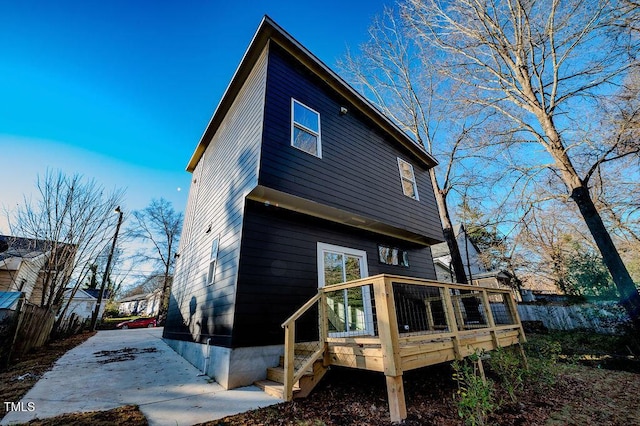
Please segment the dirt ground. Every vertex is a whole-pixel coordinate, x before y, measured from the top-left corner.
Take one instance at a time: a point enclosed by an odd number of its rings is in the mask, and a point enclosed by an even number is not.
[[[95,334],[95,332],[87,332],[50,343],[27,354],[17,359],[6,369],[0,370],[0,402],[18,402],[41,377],[46,371],[50,370],[59,357],[68,351],[86,340]],[[4,417],[6,413],[6,409],[4,404],[1,405],[0,418]]]
[[[112,426],[116,425],[137,426],[147,426],[148,422],[138,407],[129,405],[106,411],[68,414],[49,419],[40,420],[36,419],[26,423],[31,426]]]
[[[556,384],[539,392],[529,392],[522,396],[517,403],[512,403],[503,389],[497,388],[498,399],[502,401],[499,408],[489,417],[489,425],[606,425],[617,426],[640,425],[640,375],[628,372],[605,370],[579,365],[559,365]],[[206,426],[276,425],[388,425],[389,421],[384,376],[373,373],[334,369],[323,380],[309,398],[249,412],[207,423]],[[405,373],[404,378],[408,415],[405,425],[463,425],[464,421],[459,418],[453,396],[457,388],[449,365],[440,365]]]
[[[573,362],[558,364],[553,385],[542,388],[526,389],[519,397],[519,401],[513,404],[496,379],[496,392],[499,408],[489,416],[489,425],[612,425],[640,425],[640,373],[600,369],[598,362],[589,367]],[[309,398],[281,404],[206,423],[207,426],[270,425],[389,425],[385,380],[381,374],[348,369],[332,368]],[[408,415],[405,425],[462,425],[453,397],[457,389],[449,363],[405,373],[404,378]],[[56,359],[70,349],[88,338],[91,334],[83,334],[47,346],[25,357],[9,369],[0,373],[0,400],[17,402],[46,370],[51,368]],[[30,425],[112,425],[123,424],[135,426],[148,424],[146,420],[136,407],[128,406],[104,412],[72,414],[41,421],[31,421]]]

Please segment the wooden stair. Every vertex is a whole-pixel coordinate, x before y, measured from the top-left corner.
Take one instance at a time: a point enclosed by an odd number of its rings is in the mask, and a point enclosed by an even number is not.
[[[323,360],[319,359],[313,363],[312,367],[308,369],[298,382],[295,383],[293,389],[293,398],[306,398],[325,374],[328,368],[323,365]],[[277,398],[284,399],[284,378],[285,374],[284,365],[284,357],[280,356],[280,365],[276,367],[271,367],[267,369],[267,375],[266,379],[255,382],[255,384],[266,393]],[[302,364],[307,358],[307,354],[296,354],[295,362],[296,366]]]

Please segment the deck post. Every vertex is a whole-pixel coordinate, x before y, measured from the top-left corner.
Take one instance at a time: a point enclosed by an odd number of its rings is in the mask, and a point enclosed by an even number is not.
[[[399,342],[399,334],[393,289],[393,284],[390,279],[383,276],[376,280],[373,284],[379,336],[380,338],[383,361],[384,372],[386,379],[390,416],[392,422],[396,423],[406,419],[407,414],[402,375],[402,371]]]
[[[464,303],[462,301],[462,295],[456,295],[458,294],[451,296],[451,300],[454,311],[456,322],[458,325],[458,329],[460,330],[464,330],[464,320],[460,306],[460,303]]]
[[[488,296],[488,292],[486,290],[482,290],[482,299],[486,317],[487,317],[487,320],[492,338],[494,349],[500,348],[500,343],[497,335],[495,327],[496,327],[494,318],[491,310],[490,301]]]
[[[404,392],[402,375],[398,376],[386,376],[386,381],[389,404],[389,407],[391,422],[396,423],[402,422],[407,417],[406,404]]]
[[[477,366],[478,371],[483,382],[486,386],[487,381],[483,365],[482,357],[479,353],[475,361],[474,361]]]
[[[451,340],[452,338],[453,347],[456,359],[461,360],[463,357],[459,345],[459,329],[457,324],[457,320],[456,316],[454,312],[454,308],[452,298],[449,292],[449,288],[446,287],[441,289],[446,310],[446,318],[449,331],[452,335]]]
[[[513,296],[511,293],[509,293],[502,296],[506,299],[505,303],[508,305],[513,317],[514,323],[520,325],[520,333],[519,337],[520,343],[526,343],[526,339],[522,325],[522,323],[518,312],[517,305]]]
[[[330,364],[327,337],[328,339],[328,324],[327,303],[327,299],[326,294],[321,288],[320,292],[319,307],[319,330],[320,344],[323,348],[323,366],[327,368]]]
[[[523,347],[523,345],[522,343],[518,343],[519,352],[522,358],[524,369],[527,371],[529,371],[529,366],[527,357]]]
[[[424,301],[426,310],[427,318],[428,329],[431,331],[435,330],[435,324],[431,305],[431,301],[427,299],[427,300]]]
[[[295,372],[294,370],[295,356],[295,321],[293,321],[285,326],[285,342],[284,365],[284,390],[283,395],[285,401],[291,401],[293,398],[293,380]]]

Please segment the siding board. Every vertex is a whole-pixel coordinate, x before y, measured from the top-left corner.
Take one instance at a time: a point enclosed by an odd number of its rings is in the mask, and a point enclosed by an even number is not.
[[[281,344],[284,336],[280,324],[305,302],[317,292],[317,243],[322,242],[366,251],[369,275],[385,273],[432,279],[436,277],[429,248],[308,216],[248,200],[245,210],[240,266],[236,298],[233,343],[235,347]],[[385,244],[409,251],[410,268],[380,264],[378,260],[378,244]]]
[[[165,329],[164,337],[171,339],[204,342],[211,337],[213,345],[230,346],[232,337],[235,298],[245,197],[257,185],[258,167],[262,135],[268,52],[265,48],[228,111],[223,122],[213,136],[194,170],[186,212],[180,249],[180,257],[176,265],[175,277]],[[211,286],[207,282],[211,245],[215,236],[219,236],[219,249],[214,282]]]
[[[427,168],[417,158],[413,158],[407,149],[391,143],[355,110],[344,103],[342,97],[328,89],[325,84],[300,66],[280,48],[273,46],[270,51],[266,97],[265,122],[259,181],[261,185],[347,211],[373,218],[387,224],[438,240],[442,240],[442,231]],[[292,97],[319,112],[321,116],[322,160],[290,146],[290,110]],[[407,160],[414,166],[420,202],[403,195],[397,163],[397,156]],[[338,113],[343,105],[351,110],[345,116]]]

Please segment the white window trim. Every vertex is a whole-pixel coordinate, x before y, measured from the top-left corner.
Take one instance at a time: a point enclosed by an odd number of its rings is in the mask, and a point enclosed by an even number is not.
[[[324,252],[326,251],[343,254],[357,256],[363,258],[363,264],[361,270],[362,278],[368,277],[367,252],[362,250],[354,249],[330,244],[319,242],[317,242],[317,265],[322,265],[324,261]],[[324,287],[325,278],[324,273],[324,269],[319,267],[318,270],[318,284],[319,288]]]
[[[324,287],[325,278],[324,273],[324,269],[320,266],[324,264],[324,253],[329,252],[338,253],[344,255],[350,255],[362,258],[361,273],[361,277],[365,278],[369,276],[368,267],[367,252],[362,250],[355,249],[319,242],[317,242],[318,288]],[[364,308],[366,313],[366,321],[365,330],[359,331],[352,331],[329,333],[331,337],[367,336],[374,334],[374,327],[372,309],[372,301],[369,286],[362,287]],[[347,290],[345,288],[344,293],[346,299],[346,294]]]
[[[307,154],[322,158],[321,128],[320,113],[312,108],[299,101],[294,98],[291,98],[291,121],[290,119],[291,127],[290,142],[291,146]],[[294,106],[296,103],[306,108],[314,113],[318,115],[318,133],[299,123],[296,123],[294,119]],[[317,143],[316,154],[310,153],[294,145],[294,133],[295,127],[296,127],[313,135],[317,137]]]
[[[400,181],[403,194],[409,198],[419,201],[419,196],[416,178],[414,169],[412,164],[405,160],[399,157],[397,157],[399,176],[400,174]],[[405,180],[412,183],[414,190],[415,198],[405,193],[404,187],[403,183]],[[403,176],[402,169],[402,163],[406,164],[410,167],[411,173],[413,179],[411,180],[407,179]]]
[[[215,275],[217,267],[219,251],[220,241],[220,237],[216,236],[211,242],[210,256],[209,257],[207,273],[207,285],[212,285],[215,281]],[[217,240],[217,243],[215,253],[215,257],[213,251],[213,245]],[[212,262],[213,264],[213,271],[212,268]]]

